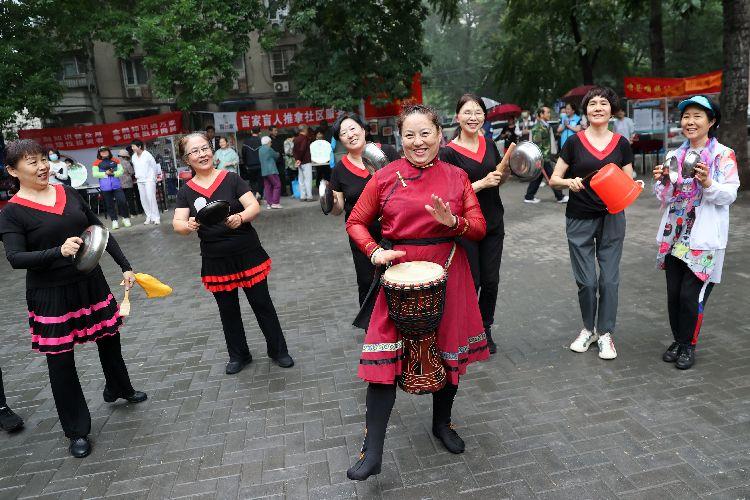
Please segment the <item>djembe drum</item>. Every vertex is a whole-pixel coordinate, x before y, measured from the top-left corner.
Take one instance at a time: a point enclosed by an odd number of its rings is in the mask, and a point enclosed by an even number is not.
[[[397,381],[399,386],[406,392],[414,394],[425,394],[440,390],[446,384],[446,372],[437,349],[437,329],[443,314],[448,273],[447,268],[435,263],[426,261],[413,261],[390,266],[382,275],[381,282],[387,300],[389,315],[402,337],[404,358],[402,372]]]

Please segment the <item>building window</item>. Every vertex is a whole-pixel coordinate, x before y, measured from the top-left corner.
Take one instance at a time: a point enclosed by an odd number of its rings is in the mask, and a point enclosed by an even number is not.
[[[247,90],[247,82],[246,73],[245,58],[243,54],[233,61],[233,66],[237,73],[237,76],[233,79],[233,83],[232,90],[246,92]]]
[[[293,47],[283,47],[272,50],[271,54],[270,62],[271,64],[271,76],[280,76],[287,75],[289,71],[289,66],[292,60],[294,51]]]
[[[61,64],[61,70],[60,79],[74,78],[85,74],[85,66],[75,56],[71,56],[62,59]]]
[[[130,59],[122,61],[122,68],[125,86],[128,87],[146,85],[148,82],[148,73],[144,65],[142,59]]]

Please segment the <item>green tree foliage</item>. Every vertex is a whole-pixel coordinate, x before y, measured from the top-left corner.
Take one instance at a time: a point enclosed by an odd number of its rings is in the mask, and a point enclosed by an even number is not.
[[[467,92],[474,92],[482,95],[495,93],[495,84],[491,70],[494,53],[487,46],[487,41],[498,30],[498,24],[505,2],[494,0],[460,0],[457,5],[457,11],[451,22],[444,23],[442,17],[437,13],[430,14],[425,24],[425,47],[432,63],[424,70],[423,81],[423,89],[425,100],[445,113],[450,114],[458,97]]]
[[[60,48],[56,41],[48,37],[48,33],[42,19],[37,18],[27,4],[8,1],[3,1],[0,6],[0,129],[13,120],[16,114],[26,109],[32,116],[45,117],[49,115],[52,104],[58,102],[62,95],[63,90],[57,78]]]
[[[401,98],[408,95],[413,74],[422,70],[429,60],[423,45],[423,22],[428,14],[428,6],[420,0],[299,0],[292,3],[288,25],[291,30],[303,34],[305,38],[304,47],[295,56],[291,71],[301,97],[316,105],[335,106],[344,109],[355,108],[362,98],[372,97],[376,103],[393,98]],[[456,14],[456,0],[431,0],[432,4],[443,18],[449,19]]]

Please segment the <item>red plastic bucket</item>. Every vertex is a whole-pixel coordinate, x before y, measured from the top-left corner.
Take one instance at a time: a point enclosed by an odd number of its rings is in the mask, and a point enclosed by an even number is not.
[[[631,177],[615,164],[610,163],[598,171],[592,178],[590,182],[590,186],[593,190],[605,204],[609,213],[614,214],[619,213],[634,202],[643,190],[643,181],[634,181]]]

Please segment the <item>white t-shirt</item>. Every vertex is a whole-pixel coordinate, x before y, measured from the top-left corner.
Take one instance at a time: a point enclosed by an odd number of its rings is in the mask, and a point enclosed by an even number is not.
[[[158,176],[161,172],[153,157],[149,152],[144,150],[140,155],[134,153],[130,160],[134,170],[138,183],[155,182]]]
[[[626,116],[621,119],[615,118],[614,120],[613,131],[621,135],[630,141],[635,132],[635,128],[634,121],[630,118]]]
[[[67,164],[63,161],[50,162],[49,163],[49,184],[63,184],[68,178],[68,169]]]

